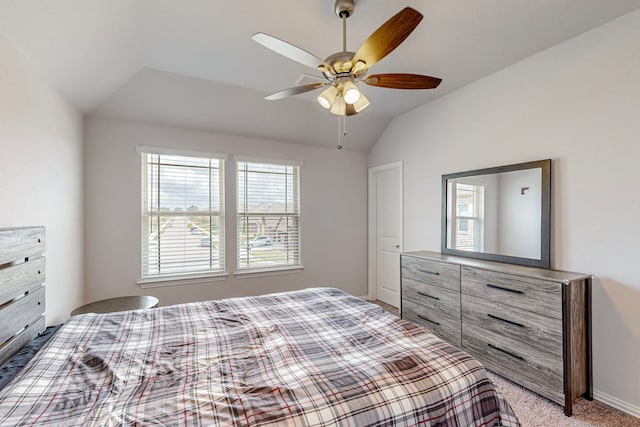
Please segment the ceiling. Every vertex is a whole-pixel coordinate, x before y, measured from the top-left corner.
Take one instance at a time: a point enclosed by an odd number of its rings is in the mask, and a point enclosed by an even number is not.
[[[20,49],[70,102],[85,114],[324,146],[337,145],[338,119],[315,103],[315,92],[277,101],[263,100],[267,94],[293,86],[303,71],[313,74],[313,70],[287,59],[250,40],[255,32],[265,32],[300,47],[322,58],[342,49],[341,21],[334,15],[334,0],[278,0],[245,2],[193,0],[0,0],[0,32]],[[347,48],[353,52],[379,26],[405,6],[413,7],[425,15],[421,24],[399,48],[371,68],[370,73],[402,72],[442,77],[443,83],[435,90],[422,91],[396,90],[365,86],[362,90],[371,101],[371,106],[359,115],[347,118],[347,135],[343,140],[344,149],[368,151],[393,117],[433,100],[536,53],[640,7],[640,0],[356,0],[355,14],[347,22]]]

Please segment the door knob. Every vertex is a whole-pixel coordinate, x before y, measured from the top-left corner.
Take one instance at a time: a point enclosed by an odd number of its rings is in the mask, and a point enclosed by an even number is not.
[[[398,243],[397,245],[392,246],[395,248],[399,248],[400,247]]]

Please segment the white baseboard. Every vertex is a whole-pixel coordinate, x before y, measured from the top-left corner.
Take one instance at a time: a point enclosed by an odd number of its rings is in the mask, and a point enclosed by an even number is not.
[[[635,417],[640,418],[640,407],[630,404],[617,398],[597,390],[593,390],[594,399],[604,403],[614,408],[618,409]]]

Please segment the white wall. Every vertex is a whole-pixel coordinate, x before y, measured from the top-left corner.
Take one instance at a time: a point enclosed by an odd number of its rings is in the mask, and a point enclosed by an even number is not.
[[[538,168],[525,170],[502,173],[498,175],[499,191],[499,246],[499,253],[504,255],[528,258],[541,258],[541,243],[540,239],[541,231],[542,191],[542,170]],[[521,194],[524,187],[528,187],[528,190],[524,190],[525,194]]]
[[[161,305],[236,296],[253,295],[318,286],[334,286],[358,296],[367,294],[366,261],[367,248],[366,205],[367,154],[341,150],[290,144],[280,142],[146,125],[114,120],[91,118],[86,121],[85,161],[86,165],[86,256],[87,300],[134,294],[151,294],[159,297]],[[148,289],[141,289],[136,283],[140,276],[141,204],[140,197],[140,160],[136,150],[137,145],[153,146],[277,159],[301,160],[301,228],[303,272],[265,277],[236,279],[232,274],[224,281]],[[233,273],[235,258],[228,257],[235,252],[235,194],[227,184],[226,204],[227,270]],[[228,163],[226,182],[235,181],[234,167]]]
[[[71,310],[83,302],[83,230],[82,179],[83,170],[82,123],[80,115],[54,91],[34,67],[7,39],[0,35],[0,227],[39,225],[45,226],[47,235],[46,302],[46,324],[54,324],[65,320]]]
[[[554,268],[595,274],[593,302],[594,376],[596,397],[640,415],[640,270],[638,266],[640,233],[637,220],[640,209],[640,119],[640,11],[636,11],[541,53],[395,119],[369,153],[369,166],[404,160],[405,182],[405,250],[440,250],[440,179],[442,174],[549,158],[553,158],[552,231],[552,264]]]

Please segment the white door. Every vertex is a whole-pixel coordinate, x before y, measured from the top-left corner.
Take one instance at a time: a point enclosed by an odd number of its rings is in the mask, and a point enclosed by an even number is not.
[[[396,162],[392,164],[371,168],[369,173],[370,193],[369,217],[370,221],[370,248],[370,294],[377,299],[397,307],[400,303],[400,254],[402,250],[402,162]]]

